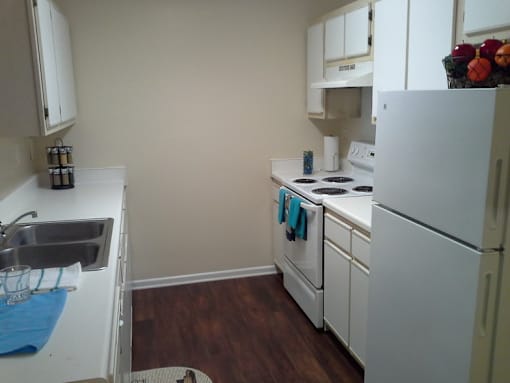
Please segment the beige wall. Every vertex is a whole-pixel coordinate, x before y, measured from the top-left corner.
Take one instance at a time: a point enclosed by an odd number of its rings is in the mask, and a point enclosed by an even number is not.
[[[31,175],[35,172],[35,166],[32,160],[32,141],[27,138],[10,138],[0,137],[0,199],[11,192]],[[7,219],[4,217],[0,217],[0,220]]]
[[[296,156],[305,148],[322,153],[322,134],[333,132],[344,136],[359,135],[373,137],[373,129],[358,128],[363,119],[352,122],[312,124],[305,116],[305,31],[309,20],[340,5],[343,1],[291,0],[146,0],[67,0],[59,2],[71,25],[79,114],[79,121],[64,137],[67,143],[74,145],[75,161],[80,168],[124,164],[128,166],[128,201],[130,232],[133,246],[135,279],[142,279],[266,265],[271,264],[271,206],[269,198],[270,172],[269,158]]]

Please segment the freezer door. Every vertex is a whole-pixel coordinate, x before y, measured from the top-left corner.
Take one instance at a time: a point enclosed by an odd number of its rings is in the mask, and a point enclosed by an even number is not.
[[[373,210],[367,344],[367,354],[365,383],[429,383],[434,382],[463,383],[488,382],[498,276],[498,253],[480,253],[426,228],[376,206]]]
[[[510,89],[456,89],[454,90],[431,91],[384,92],[380,94],[376,141],[377,155],[374,179],[374,200],[394,210],[479,248],[497,248],[501,245],[505,216],[504,203],[507,187],[508,161],[510,157],[510,147],[508,143],[508,122],[510,118]]]

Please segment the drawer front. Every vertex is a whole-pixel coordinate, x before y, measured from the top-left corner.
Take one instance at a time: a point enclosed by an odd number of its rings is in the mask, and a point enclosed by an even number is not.
[[[274,183],[272,183],[271,187],[271,191],[272,199],[277,202],[279,202],[279,190],[280,186]]]
[[[325,215],[324,233],[325,237],[338,246],[344,250],[349,253],[351,252],[351,233],[352,227],[333,216],[327,213]]]
[[[370,238],[365,235],[357,230],[352,230],[352,256],[358,260],[361,263],[367,267],[370,267]]]

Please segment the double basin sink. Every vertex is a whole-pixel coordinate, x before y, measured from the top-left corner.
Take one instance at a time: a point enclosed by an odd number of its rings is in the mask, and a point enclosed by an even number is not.
[[[21,264],[30,265],[33,269],[60,267],[66,267],[77,262],[81,263],[83,271],[99,270],[107,267],[108,263],[110,243],[113,224],[113,218],[103,218],[99,219],[46,222],[41,222],[26,224],[18,224],[13,226],[4,240],[0,249],[0,269],[15,264]]]

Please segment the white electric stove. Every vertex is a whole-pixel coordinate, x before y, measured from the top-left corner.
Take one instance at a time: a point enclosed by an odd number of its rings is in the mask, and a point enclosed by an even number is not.
[[[283,184],[279,191],[285,194],[285,211],[287,215],[289,201],[297,197],[300,201],[300,206],[306,213],[306,239],[287,234],[285,225],[282,225],[283,261],[284,286],[317,328],[323,328],[323,210],[322,201],[327,198],[355,198],[361,196],[372,195],[373,185],[373,172],[375,160],[375,146],[359,142],[352,142],[349,149],[348,160],[351,166],[350,171],[326,172],[320,171],[308,176],[287,175],[280,178]]]

